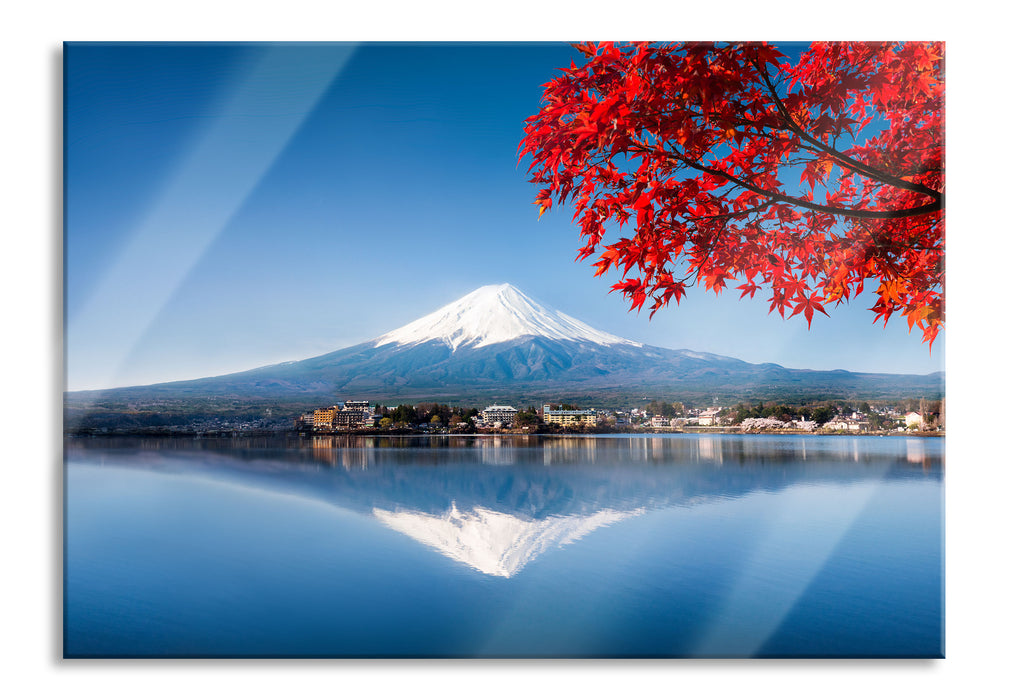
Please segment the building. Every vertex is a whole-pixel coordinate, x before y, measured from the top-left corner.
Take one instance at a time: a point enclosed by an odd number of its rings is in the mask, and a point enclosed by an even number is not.
[[[481,420],[485,423],[491,425],[499,424],[503,427],[513,426],[518,410],[511,406],[501,405],[493,405],[485,408],[480,414]]]
[[[344,402],[341,410],[334,414],[333,429],[353,429],[374,427],[374,409],[368,400],[350,400]]]
[[[923,424],[923,416],[921,413],[912,411],[904,415],[905,426],[909,429],[920,429]]]
[[[351,429],[373,427],[374,423],[374,417],[370,410],[351,409],[345,408],[334,413],[333,420],[333,425],[334,429]]]
[[[864,432],[868,431],[868,424],[849,418],[838,417],[824,424],[823,429],[828,431],[857,432]]]
[[[319,430],[333,429],[334,415],[340,409],[336,406],[331,407],[316,409],[313,415],[313,428]]]
[[[721,409],[719,408],[710,408],[702,412],[701,412],[697,419],[697,424],[701,426],[712,426],[718,424],[718,414]]]
[[[544,423],[550,423],[562,425],[589,425],[596,426],[598,419],[598,415],[594,409],[582,410],[578,409],[574,410],[551,410],[549,404],[543,405],[543,419]]]
[[[296,425],[300,428],[324,431],[373,427],[374,419],[373,408],[368,401],[348,401],[340,405],[316,409],[313,413],[307,413],[296,420]]]

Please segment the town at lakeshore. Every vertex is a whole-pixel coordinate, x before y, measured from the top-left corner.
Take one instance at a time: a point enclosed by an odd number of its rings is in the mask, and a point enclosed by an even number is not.
[[[871,403],[856,400],[794,404],[770,402],[739,403],[731,406],[699,406],[676,402],[645,399],[637,407],[611,408],[552,402],[520,409],[502,402],[480,407],[431,402],[403,403],[391,406],[359,399],[339,401],[294,415],[282,410],[266,409],[261,416],[205,416],[178,422],[142,425],[115,424],[102,426],[85,422],[64,426],[68,435],[217,435],[291,433],[300,435],[367,434],[570,434],[704,432],[738,433],[857,434],[882,435],[893,434],[944,435],[945,425],[945,399],[931,400],[916,398]]]
[[[294,430],[306,434],[410,432],[429,433],[527,433],[692,432],[882,434],[911,432],[941,434],[945,427],[945,400],[927,402],[920,399],[873,406],[867,402],[826,404],[815,407],[759,403],[754,405],[686,407],[681,403],[653,401],[644,406],[620,410],[550,403],[520,409],[504,404],[489,405],[481,409],[456,407],[434,403],[406,404],[390,407],[372,404],[366,400],[350,400],[304,413],[295,419]]]
[[[644,399],[639,406],[623,408],[588,407],[564,403],[549,403],[521,408],[499,402],[481,407],[421,402],[386,406],[366,400],[339,401],[294,415],[266,410],[266,417],[209,417],[168,425],[90,427],[85,425],[67,426],[68,434],[85,435],[145,434],[206,436],[286,432],[304,436],[344,434],[391,435],[430,434],[574,434],[713,432],[719,433],[850,434],[886,435],[891,434],[944,435],[945,426],[945,400],[910,399],[883,402],[851,401],[821,402],[797,405],[771,402],[741,403],[731,406],[693,406],[685,403]]]

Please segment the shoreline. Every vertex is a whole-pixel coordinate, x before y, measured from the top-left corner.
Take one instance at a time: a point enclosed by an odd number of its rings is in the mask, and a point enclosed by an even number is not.
[[[685,429],[576,430],[536,431],[497,429],[486,429],[475,432],[428,431],[407,429],[385,430],[302,431],[294,430],[225,430],[213,431],[181,430],[112,430],[64,431],[63,438],[156,437],[181,438],[237,438],[260,437],[288,437],[308,440],[321,437],[509,437],[535,436],[540,437],[562,436],[567,437],[576,436],[595,437],[624,435],[647,437],[670,435],[756,435],[827,437],[945,437],[945,431],[873,431],[857,432],[782,430],[744,431],[729,426],[714,428],[696,427]]]

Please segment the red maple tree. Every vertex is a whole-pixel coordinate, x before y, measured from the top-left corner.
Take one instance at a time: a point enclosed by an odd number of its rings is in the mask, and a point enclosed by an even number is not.
[[[875,321],[898,313],[931,344],[944,324],[945,269],[944,44],[920,42],[815,42],[793,63],[771,44],[653,43],[575,45],[588,61],[563,70],[545,86],[542,109],[527,121],[518,159],[531,154],[532,181],[545,185],[536,199],[541,214],[556,203],[572,202],[583,241],[578,260],[602,250],[595,264],[599,276],[614,266],[621,274],[615,285],[639,311],[649,300],[652,314],[694,285],[719,293],[733,281],[743,297],[767,289],[771,312],[804,317],[810,326],[815,313],[861,293],[866,282],[876,285]],[[632,218],[634,234],[604,243],[603,236],[614,221],[622,229]]]

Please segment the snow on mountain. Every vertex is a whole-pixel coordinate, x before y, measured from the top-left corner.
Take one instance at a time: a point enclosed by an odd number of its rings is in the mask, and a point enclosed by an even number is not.
[[[439,551],[443,554],[486,574],[508,578],[514,575],[545,550],[566,545],[579,539],[596,529],[645,512],[643,507],[627,512],[604,509],[590,515],[574,515],[549,517],[543,520],[527,520],[510,514],[479,507],[464,512],[457,509],[454,504],[445,514],[433,514],[416,511],[391,511],[375,508],[372,514],[383,524]]]
[[[463,346],[477,348],[509,341],[525,336],[536,336],[559,340],[596,343],[604,346],[619,345],[642,347],[641,344],[595,329],[572,317],[537,302],[510,284],[484,286],[428,315],[382,336],[375,340],[375,347],[393,344],[402,346],[434,341],[443,342],[454,351]]]
[[[787,399],[862,396],[869,398],[908,395],[935,395],[944,390],[944,375],[893,375],[795,370],[768,363],[755,364],[713,354],[643,345],[599,330],[532,299],[509,284],[482,287],[437,311],[373,340],[298,361],[260,367],[232,374],[139,387],[126,387],[100,392],[100,396],[129,402],[205,400],[214,396],[276,402],[292,400],[304,404],[328,405],[343,397],[367,397],[385,402],[445,400],[474,402],[575,401],[608,404],[635,396],[708,397]],[[133,411],[110,417],[107,425],[139,425]],[[99,392],[68,393],[88,408]],[[82,407],[80,420],[98,421]]]

